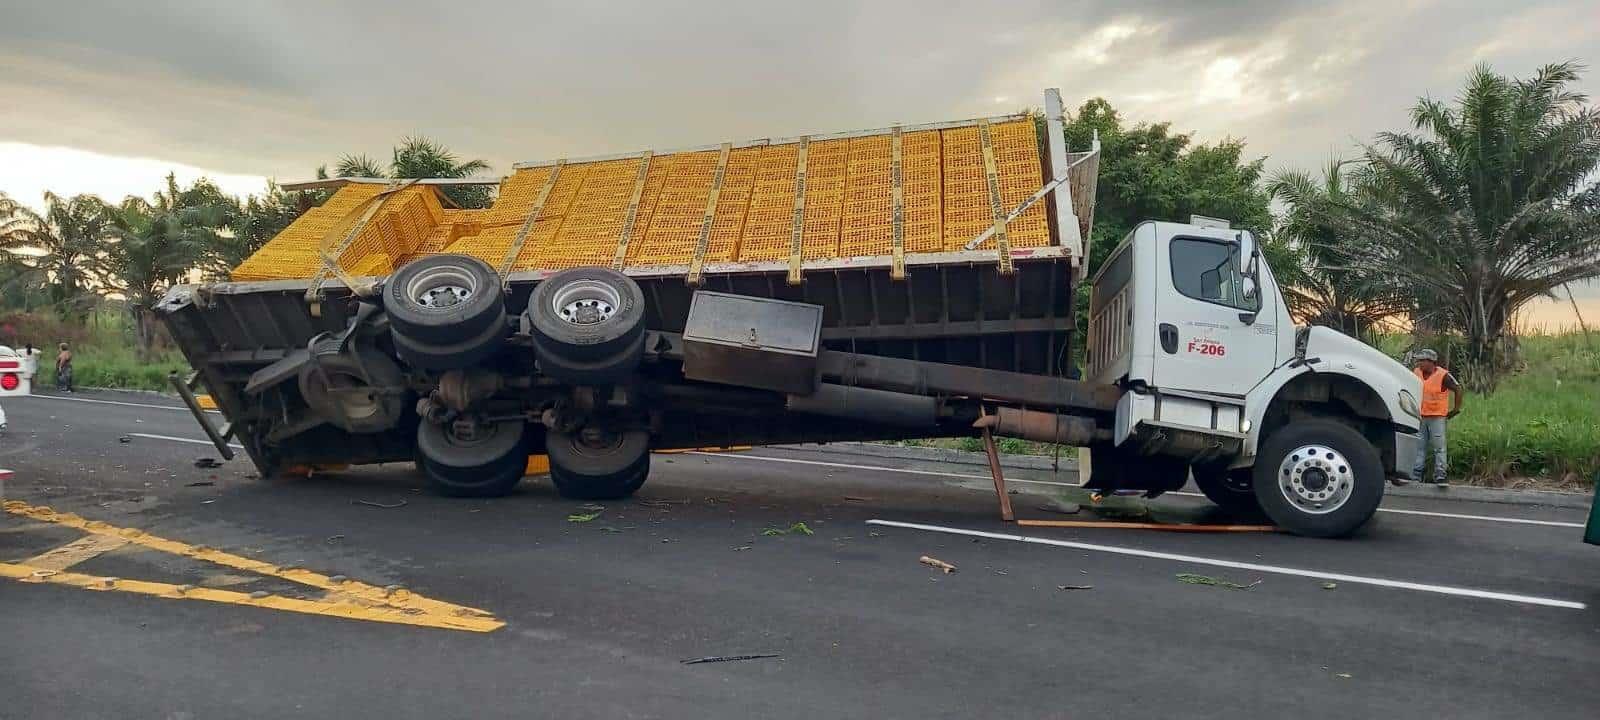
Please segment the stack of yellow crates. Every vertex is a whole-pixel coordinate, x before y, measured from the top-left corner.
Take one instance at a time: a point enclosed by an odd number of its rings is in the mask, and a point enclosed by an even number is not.
[[[356,275],[383,275],[416,258],[442,252],[469,253],[498,268],[526,225],[526,236],[512,270],[550,269],[612,264],[642,161],[637,157],[563,164],[553,185],[549,183],[557,165],[520,168],[503,181],[492,207],[475,211],[445,207],[432,186],[412,186],[387,195],[372,220],[362,226],[357,220],[386,186],[357,182],[343,186],[323,205],[307,212],[233,272],[234,280],[311,279],[322,269],[319,246],[337,259],[342,269]],[[808,142],[802,252],[804,260],[890,255],[892,251],[892,134],[885,133]],[[953,252],[994,223],[978,125],[903,133],[901,146],[904,248],[907,253]],[[798,142],[758,144],[730,149],[707,243],[705,263],[783,261],[790,257]],[[693,258],[721,154],[720,148],[652,156],[649,164],[626,256],[627,266],[687,266]],[[1043,184],[1035,122],[1019,117],[989,125],[1003,212],[1010,212]],[[1012,248],[1044,247],[1049,241],[1044,204],[1037,204],[1007,226]],[[544,200],[531,224],[527,222],[541,196]]]

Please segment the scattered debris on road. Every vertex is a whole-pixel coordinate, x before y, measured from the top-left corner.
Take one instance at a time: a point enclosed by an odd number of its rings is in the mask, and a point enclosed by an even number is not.
[[[754,546],[748,545],[744,545],[742,546],[738,546],[733,548],[734,551],[744,551],[749,550]]]
[[[777,653],[764,653],[760,654],[754,654],[723,656],[711,656],[682,660],[681,663],[687,665],[710,663],[717,663],[735,661],[741,661],[782,657],[782,655]]]
[[[873,498],[868,497],[854,496],[847,495],[842,498],[847,501],[856,502],[872,502]]]
[[[942,570],[946,574],[954,573],[957,569],[956,566],[933,557],[924,555],[919,558],[920,563]]]
[[[601,516],[602,512],[592,512],[590,513],[576,513],[567,515],[567,521],[575,523],[586,523],[594,520]]]
[[[332,544],[338,541],[345,539],[346,535],[341,534],[338,534],[327,537],[325,540],[325,543]]]
[[[659,509],[666,509],[674,506],[690,504],[688,500],[666,500],[650,499],[648,500],[639,500],[635,503],[647,507]]]
[[[126,444],[131,443],[131,437],[125,435],[118,438],[119,443]]]
[[[1037,508],[1042,511],[1059,514],[1078,514],[1081,510],[1082,506],[1078,503],[1057,500],[1040,506]]]
[[[1257,580],[1247,585],[1243,585],[1229,581],[1215,578],[1209,576],[1187,573],[1180,573],[1175,576],[1182,583],[1215,586],[1241,590],[1247,590],[1261,584],[1262,580]]]
[[[1090,590],[1095,587],[1092,585],[1058,585],[1058,590]]]
[[[386,509],[394,509],[406,506],[409,501],[402,499],[395,503],[383,503],[365,500],[352,500],[357,504]]]
[[[1321,585],[1322,589],[1327,590],[1331,590],[1336,588],[1337,584],[1333,582],[1326,582]]]
[[[222,463],[211,457],[204,457],[194,460],[194,467],[202,469],[212,469],[221,467]]]
[[[195,482],[186,483],[186,487],[199,487],[214,486],[216,483],[213,481],[197,481]]]
[[[808,536],[814,535],[814,531],[804,522],[797,522],[785,529],[781,529],[774,527],[770,527],[764,530],[761,534],[763,536],[780,536],[792,534],[802,534]]]

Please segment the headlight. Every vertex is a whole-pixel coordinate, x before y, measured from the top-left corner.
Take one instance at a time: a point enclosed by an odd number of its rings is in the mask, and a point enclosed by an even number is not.
[[[1420,410],[1417,399],[1409,390],[1401,389],[1398,394],[1398,398],[1399,404],[1402,410],[1413,417],[1420,419]]]

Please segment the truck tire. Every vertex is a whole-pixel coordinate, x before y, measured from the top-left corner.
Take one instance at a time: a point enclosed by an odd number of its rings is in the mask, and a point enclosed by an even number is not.
[[[468,439],[459,437],[452,426],[423,422],[418,427],[417,445],[421,460],[420,464],[432,489],[439,494],[456,497],[492,497],[506,495],[519,483],[526,464],[527,453],[524,444],[525,420],[504,420],[493,424],[481,436]]]
[[[553,379],[577,385],[607,385],[621,382],[636,370],[643,358],[645,338],[642,333],[631,346],[627,346],[612,355],[591,360],[573,360],[545,348],[542,342],[536,338],[532,342],[541,373]]]
[[[1192,465],[1191,471],[1196,485],[1204,496],[1224,510],[1235,515],[1261,518],[1263,511],[1253,489],[1253,472],[1250,468],[1228,469],[1225,464]]]
[[[1291,423],[1269,436],[1258,454],[1254,470],[1254,493],[1264,512],[1274,523],[1296,534],[1314,537],[1341,537],[1353,533],[1374,515],[1382,498],[1386,481],[1381,459],[1376,449],[1356,430],[1332,420],[1314,419]]]
[[[648,475],[650,455],[648,433],[644,431],[597,432],[586,429],[575,433],[547,432],[546,437],[546,450],[550,461],[552,481],[561,497],[588,500],[613,500],[630,496],[641,487]]]
[[[530,333],[546,352],[571,361],[602,360],[633,346],[644,333],[644,295],[637,283],[622,273],[607,268],[585,267],[566,270],[555,274],[535,287],[524,315]]]
[[[397,354],[406,364],[416,369],[439,371],[470,368],[476,366],[491,356],[503,346],[508,327],[501,312],[500,320],[487,326],[476,336],[460,342],[441,344],[419,341],[392,329],[391,334]]]
[[[336,352],[337,340],[327,339],[318,342],[313,349],[313,361],[300,370],[298,386],[305,404],[319,417],[350,434],[369,434],[388,430],[397,425],[407,403],[403,372],[393,359],[370,346],[353,344],[342,352]]]
[[[505,325],[504,299],[498,274],[483,261],[468,255],[444,254],[422,258],[404,266],[387,280],[384,291],[384,305],[394,334],[426,345],[449,345],[461,343],[482,335],[487,327]]]

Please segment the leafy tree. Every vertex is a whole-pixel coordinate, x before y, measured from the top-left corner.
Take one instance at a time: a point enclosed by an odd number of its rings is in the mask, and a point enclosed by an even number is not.
[[[1511,323],[1518,309],[1533,299],[1550,295],[1563,284],[1600,276],[1600,212],[1595,177],[1600,167],[1600,110],[1586,105],[1588,97],[1569,88],[1579,80],[1580,66],[1570,62],[1546,66],[1529,79],[1509,78],[1480,65],[1472,71],[1459,98],[1452,104],[1424,98],[1411,110],[1415,132],[1383,133],[1364,151],[1356,179],[1360,192],[1326,207],[1324,221],[1345,231],[1343,241],[1333,246],[1343,265],[1371,275],[1392,277],[1410,290],[1417,304],[1416,323],[1458,333],[1463,340],[1462,357],[1456,362],[1464,383],[1480,389],[1491,389],[1499,375],[1516,362]]]
[[[444,145],[421,136],[412,136],[404,139],[400,145],[393,148],[391,161],[387,169],[381,167],[377,161],[365,155],[344,155],[336,165],[335,171],[339,177],[363,177],[405,179],[414,178],[467,178],[490,169],[489,164],[480,159],[462,161]],[[492,189],[487,186],[461,186],[442,189],[444,194],[459,206],[465,208],[486,208],[493,200]]]
[[[199,179],[188,188],[180,188],[173,175],[168,174],[165,189],[156,193],[151,200],[130,196],[114,210],[106,244],[96,261],[99,279],[103,287],[123,295],[126,300],[141,357],[148,357],[155,333],[151,310],[171,285],[183,282],[221,242],[237,208],[237,201],[225,195],[209,180]]]
[[[95,300],[91,267],[111,219],[111,212],[104,202],[92,195],[78,195],[68,199],[47,192],[44,197],[46,208],[42,215],[0,193],[0,254],[5,255],[14,275],[29,278],[26,282],[46,286],[50,304],[65,317],[80,323]]]
[[[1294,315],[1312,324],[1330,326],[1356,338],[1415,308],[1412,296],[1389,273],[1374,273],[1368,268],[1345,266],[1338,257],[1338,247],[1350,230],[1328,222],[1326,208],[1340,202],[1356,202],[1344,172],[1345,161],[1330,162],[1319,180],[1301,171],[1278,172],[1267,184],[1267,191],[1287,208],[1274,232],[1280,244],[1290,246],[1298,271],[1290,274],[1290,281],[1279,280]]]

